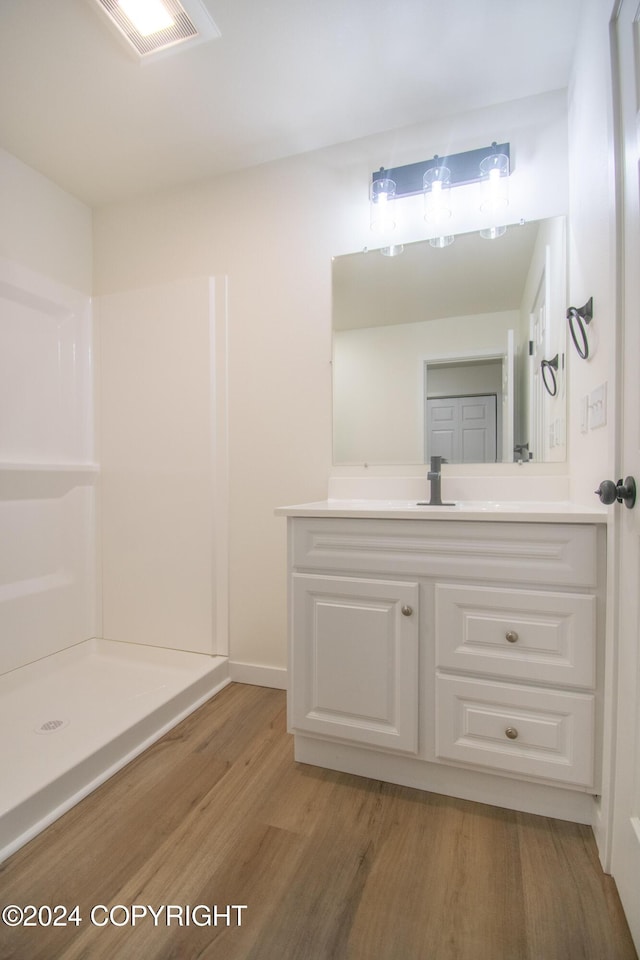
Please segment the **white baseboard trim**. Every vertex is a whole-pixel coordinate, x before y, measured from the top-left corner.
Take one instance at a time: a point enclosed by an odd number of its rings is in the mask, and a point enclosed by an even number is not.
[[[447,764],[427,761],[414,757],[378,751],[335,741],[317,739],[296,733],[294,743],[296,761],[369,778],[398,784],[444,795],[528,813],[590,825],[593,818],[594,797],[587,792],[509,778],[496,774],[454,767]]]
[[[287,668],[268,667],[263,665],[237,662],[229,660],[229,672],[231,681],[250,684],[278,689],[287,689]]]

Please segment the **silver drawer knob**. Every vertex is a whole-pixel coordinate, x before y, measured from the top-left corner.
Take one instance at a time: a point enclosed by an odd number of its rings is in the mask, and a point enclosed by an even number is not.
[[[505,635],[507,641],[511,643],[515,643],[519,640],[519,636],[517,632],[510,630]]]
[[[411,616],[413,612],[413,608],[411,606],[407,605],[403,605],[401,609],[402,614],[407,617]]]
[[[512,727],[508,727],[505,731],[506,737],[514,741],[518,736],[518,732],[516,728]]]

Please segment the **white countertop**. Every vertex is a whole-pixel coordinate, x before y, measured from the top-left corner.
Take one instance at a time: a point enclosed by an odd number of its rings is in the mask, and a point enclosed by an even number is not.
[[[303,517],[332,517],[357,518],[486,521],[588,523],[606,523],[609,513],[608,509],[602,505],[581,506],[565,501],[459,501],[452,505],[436,507],[421,505],[416,501],[355,499],[345,500],[332,499],[324,501],[279,507],[275,511],[278,516]]]

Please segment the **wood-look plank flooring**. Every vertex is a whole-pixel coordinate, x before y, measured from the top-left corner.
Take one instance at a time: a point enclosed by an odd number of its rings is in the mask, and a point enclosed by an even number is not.
[[[291,737],[286,733],[284,692],[233,683],[0,867],[0,904],[79,906],[79,925],[12,928],[0,924],[0,960],[621,960],[635,960],[636,956],[613,881],[602,873],[591,831],[588,827],[509,811],[294,763]],[[217,926],[178,923],[177,911],[168,925],[165,911],[130,922],[131,906],[207,907],[194,915],[201,924],[218,909]],[[91,909],[98,906],[95,918],[101,925],[114,906],[113,921],[103,926],[90,923]]]

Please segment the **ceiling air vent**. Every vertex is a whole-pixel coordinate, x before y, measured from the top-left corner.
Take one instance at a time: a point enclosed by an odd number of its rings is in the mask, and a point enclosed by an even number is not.
[[[98,6],[108,17],[110,22],[138,56],[145,61],[153,57],[180,49],[186,44],[190,45],[220,36],[220,32],[200,0],[114,0],[95,0]]]

